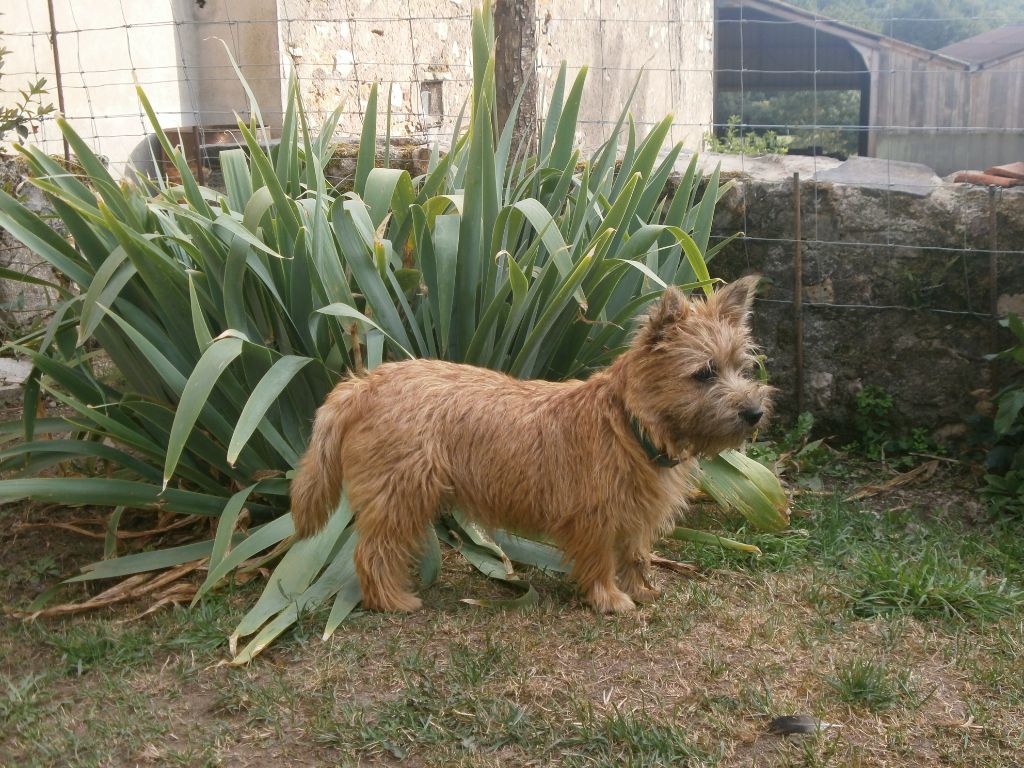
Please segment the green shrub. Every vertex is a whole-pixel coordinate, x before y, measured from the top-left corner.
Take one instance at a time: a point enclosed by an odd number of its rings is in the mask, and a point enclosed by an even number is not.
[[[797,417],[796,421],[790,428],[780,432],[776,432],[774,438],[753,443],[748,448],[748,455],[780,474],[793,476],[797,483],[820,489],[820,478],[816,475],[830,463],[833,454],[823,438],[811,439],[815,421],[813,414],[809,412],[803,412]]]
[[[985,459],[986,474],[983,492],[993,510],[1018,515],[1024,510],[1024,387],[1019,380],[1024,360],[1024,324],[1018,316],[1012,314],[1000,323],[1013,334],[1015,341],[1009,348],[989,357],[990,360],[1006,360],[1013,366],[1013,382],[1000,390],[993,399],[995,414],[992,419],[985,418],[975,425],[976,431],[981,433],[981,441],[987,452]]]
[[[917,461],[912,454],[937,451],[937,447],[925,428],[915,427],[907,431],[898,424],[894,415],[895,407],[893,395],[883,388],[876,385],[867,385],[857,392],[855,400],[854,426],[858,434],[858,441],[851,447],[873,461],[884,461],[898,469],[905,469],[913,466]]]
[[[54,111],[54,106],[42,99],[47,92],[45,78],[40,78],[36,81],[27,83],[25,88],[18,91],[19,99],[9,106],[0,107],[0,150],[9,132],[14,131],[19,143],[27,138],[35,131],[40,120]],[[0,79],[2,79],[5,59],[12,52],[0,44]]]
[[[665,187],[682,145],[660,152],[673,120],[667,116],[640,141],[624,108],[608,141],[587,161],[573,145],[586,70],[569,86],[562,66],[534,157],[511,140],[515,112],[501,131],[495,128],[493,38],[489,6],[473,14],[474,87],[466,131],[457,128],[449,153],[433,152],[426,175],[414,179],[403,170],[375,166],[377,90],[371,91],[352,193],[338,194],[324,178],[340,107],[317,134],[311,131],[292,81],[279,146],[266,148],[253,101],[253,124],[239,126],[247,148],[221,154],[226,192],[199,187],[182,153],[171,146],[142,91],[139,97],[182,182],[118,184],[75,131],[58,121],[86,175],[78,179],[34,147],[22,150],[40,189],[46,193],[74,240],[72,245],[8,195],[0,194],[0,224],[71,280],[77,291],[53,286],[63,297],[48,327],[6,347],[32,360],[36,368],[26,387],[23,422],[2,428],[26,440],[0,452],[0,469],[23,476],[0,481],[0,502],[22,498],[115,507],[149,507],[218,519],[214,539],[111,559],[88,566],[76,580],[118,577],[208,558],[208,573],[197,600],[240,566],[250,570],[279,559],[264,593],[230,638],[254,637],[235,659],[249,660],[306,611],[331,603],[325,636],[332,632],[361,598],[351,558],[355,540],[346,498],[319,536],[293,543],[288,503],[288,479],[306,445],[313,413],[339,376],[352,369],[411,356],[437,357],[505,370],[519,377],[577,377],[608,363],[626,343],[631,319],[670,283],[711,291],[706,262],[722,244],[708,248],[713,210],[724,190],[715,171],[699,199],[695,160],[691,161],[671,201]],[[425,585],[437,576],[440,539],[456,546],[479,570],[521,588],[515,604],[537,599],[531,587],[511,574],[505,553],[486,533],[457,514],[438,525],[426,548],[420,574]],[[782,525],[786,500],[773,476],[747,481],[741,461],[724,456],[707,464],[728,480],[723,499],[747,493],[745,512],[767,504]],[[501,539],[515,560],[551,566],[559,557],[549,546],[507,536]],[[105,463],[105,476],[39,477],[49,465],[83,459]],[[43,392],[72,413],[60,418],[36,418],[36,406]],[[105,375],[95,345],[108,356],[115,375]],[[256,524],[243,531],[243,509]],[[68,430],[74,439],[49,439]],[[624,128],[625,151],[616,156]]]
[[[737,115],[731,115],[728,119],[725,134],[720,137],[710,132],[704,135],[704,143],[707,150],[713,152],[731,154],[739,154],[755,156],[769,154],[786,154],[788,150],[787,143],[792,137],[779,137],[775,131],[769,130],[762,133],[749,128],[741,134],[741,118]]]
[[[815,154],[836,157],[843,159],[858,153],[861,91],[767,91],[745,90],[741,91],[719,91],[715,97],[715,113],[725,115],[742,115],[741,122],[749,126],[783,126],[778,141],[783,143],[789,154],[807,154],[812,148]]]

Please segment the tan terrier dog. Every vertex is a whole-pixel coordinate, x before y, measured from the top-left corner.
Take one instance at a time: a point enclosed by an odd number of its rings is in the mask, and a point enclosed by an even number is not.
[[[410,612],[422,604],[410,590],[409,570],[430,525],[445,507],[456,504],[484,525],[549,536],[572,564],[571,574],[588,603],[601,612],[626,611],[657,596],[648,579],[649,556],[655,539],[669,529],[694,482],[695,457],[739,446],[767,412],[769,388],[756,379],[748,318],[758,277],[743,278],[721,289],[706,301],[689,299],[671,287],[643,320],[631,346],[610,366],[583,381],[518,380],[491,370],[429,359],[382,364],[366,375],[339,382],[317,413],[311,441],[291,487],[293,519],[300,538],[316,533],[338,503],[344,479],[358,534],[355,563],[366,609]]]

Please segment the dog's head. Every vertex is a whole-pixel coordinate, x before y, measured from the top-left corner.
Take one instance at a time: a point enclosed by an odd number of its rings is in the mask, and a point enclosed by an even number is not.
[[[642,323],[634,342],[634,359],[639,369],[631,387],[631,399],[646,417],[657,422],[657,429],[680,448],[708,455],[740,445],[756,428],[764,423],[770,410],[770,388],[762,382],[749,328],[749,317],[759,277],[750,275],[723,287],[706,300],[686,297],[674,288],[667,289],[660,301],[653,306]]]

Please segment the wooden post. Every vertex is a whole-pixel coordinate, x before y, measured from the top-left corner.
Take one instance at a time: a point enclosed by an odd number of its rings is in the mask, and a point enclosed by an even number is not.
[[[1000,334],[998,300],[999,296],[998,279],[998,228],[997,205],[999,193],[996,186],[989,186],[989,265],[990,299],[989,311],[991,315],[991,325],[990,348],[991,354],[1000,351]]]
[[[795,358],[795,378],[797,410],[798,415],[804,412],[804,324],[802,310],[802,242],[801,219],[801,188],[799,172],[795,172],[793,176],[794,194],[794,288]]]
[[[62,73],[61,69],[53,0],[48,0],[48,12],[50,28],[50,38],[55,74],[55,80],[60,116],[65,119],[67,118],[65,107]],[[65,163],[65,167],[70,167],[70,150],[67,138],[62,136]]]
[[[499,131],[503,128],[508,119],[517,96],[525,83],[525,89],[515,124],[513,139],[513,151],[525,137],[532,142],[537,129],[537,81],[536,62],[537,42],[536,19],[536,0],[496,0],[494,11],[494,25],[496,42],[495,59],[496,101]]]

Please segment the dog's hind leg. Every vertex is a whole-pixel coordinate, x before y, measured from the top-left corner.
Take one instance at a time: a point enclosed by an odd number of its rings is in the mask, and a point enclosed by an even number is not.
[[[591,521],[583,521],[563,538],[563,545],[567,556],[573,560],[572,576],[587,602],[597,610],[604,613],[629,611],[635,608],[633,600],[616,585],[616,557],[612,531]]]
[[[422,546],[427,527],[438,513],[441,485],[422,472],[415,478],[385,472],[367,482],[361,484],[356,476],[349,482],[349,495],[356,510],[355,524],[359,539],[355,552],[355,565],[363,593],[362,604],[367,610],[411,612],[421,607],[421,600],[410,591],[410,566]]]
[[[413,518],[421,516],[423,510],[411,509],[407,499],[393,496],[374,499],[359,510],[356,516],[356,526],[359,537],[355,552],[355,566],[363,593],[362,604],[367,609],[381,611],[412,611],[421,607],[421,600],[410,592],[409,567],[422,541],[423,527],[410,525]],[[402,519],[401,524],[396,524],[397,519]]]

